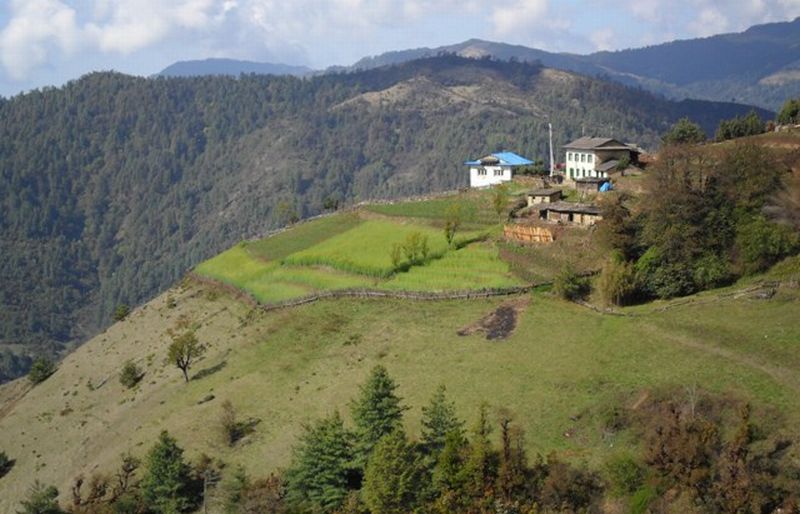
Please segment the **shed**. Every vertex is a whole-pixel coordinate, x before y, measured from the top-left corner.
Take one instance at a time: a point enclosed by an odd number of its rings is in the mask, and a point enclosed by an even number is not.
[[[565,202],[557,202],[552,204],[542,204],[540,207],[540,218],[548,221],[569,224],[573,224],[585,226],[593,225],[598,221],[602,220],[601,210],[597,205]]]
[[[527,204],[529,207],[537,204],[546,203],[553,203],[562,199],[562,192],[560,189],[552,188],[545,188],[543,189],[539,189],[532,191],[527,194]]]
[[[599,191],[604,183],[608,182],[608,179],[604,178],[596,177],[587,177],[583,178],[575,179],[576,189],[578,193],[595,193]]]

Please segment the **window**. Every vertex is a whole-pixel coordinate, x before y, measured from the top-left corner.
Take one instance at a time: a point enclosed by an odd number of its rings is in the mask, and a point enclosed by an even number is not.
[[[588,157],[588,162],[591,163],[593,162],[593,154],[589,154]]]
[[[585,154],[581,154],[580,156],[580,160],[581,162],[585,162],[586,155]]]
[[[569,174],[570,178],[574,178],[574,168],[569,168]]]
[[[503,170],[499,168],[496,168],[494,171],[494,176],[502,176],[503,174]]]
[[[571,161],[572,159],[572,154],[573,153],[569,152],[567,154],[567,161]]]

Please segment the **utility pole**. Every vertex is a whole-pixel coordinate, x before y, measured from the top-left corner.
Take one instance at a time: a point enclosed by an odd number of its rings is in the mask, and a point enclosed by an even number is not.
[[[549,134],[549,150],[550,156],[549,154],[550,162],[550,177],[554,176],[555,167],[554,162],[553,141],[552,128],[552,124],[548,122]]]

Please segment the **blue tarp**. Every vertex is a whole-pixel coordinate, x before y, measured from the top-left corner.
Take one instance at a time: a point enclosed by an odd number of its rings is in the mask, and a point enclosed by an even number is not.
[[[521,166],[533,164],[533,161],[525,158],[513,152],[505,151],[501,152],[489,154],[498,159],[500,165]],[[480,160],[465,161],[465,165],[479,165],[481,164]]]
[[[613,190],[613,186],[612,186],[611,182],[606,182],[604,183],[603,183],[599,190],[601,192],[607,192]]]

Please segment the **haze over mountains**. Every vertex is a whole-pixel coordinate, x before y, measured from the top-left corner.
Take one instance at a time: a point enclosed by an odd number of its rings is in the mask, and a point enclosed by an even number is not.
[[[352,66],[332,68],[327,71],[344,71],[379,67],[444,53],[452,53],[469,58],[488,57],[504,60],[538,61],[547,66],[610,79],[624,84],[636,86],[677,99],[692,98],[751,104],[777,111],[786,98],[800,94],[800,18],[793,21],[756,25],[743,32],[718,35],[712,37],[677,41],[641,48],[581,55],[565,53],[555,53],[523,46],[473,39],[461,43],[433,48],[423,48],[395,51],[361,59]],[[206,74],[262,73],[251,63],[243,61],[227,61],[225,66],[210,66],[205,60],[174,64],[159,74],[188,76]],[[288,74],[301,74],[302,70],[292,69],[282,70],[281,65],[263,63],[263,73]]]

